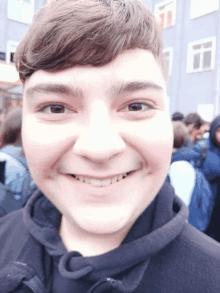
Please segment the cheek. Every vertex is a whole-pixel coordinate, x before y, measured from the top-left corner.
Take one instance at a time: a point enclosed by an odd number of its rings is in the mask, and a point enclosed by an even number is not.
[[[169,167],[170,163],[173,146],[173,134],[172,125],[170,119],[168,115],[163,113],[152,119],[148,121],[141,122],[139,126],[132,129],[132,124],[127,133],[127,134],[132,132],[132,136],[129,137],[130,143],[131,141],[133,147],[140,153],[145,160],[147,166],[149,166],[152,171],[156,171],[166,173]]]
[[[218,143],[219,141],[220,143],[220,133],[218,131],[215,136],[215,137]]]
[[[164,154],[172,152],[173,136],[172,126],[170,120],[166,119],[166,115],[163,114],[161,115],[155,119],[146,124],[146,126],[142,128],[140,132],[140,136],[144,137],[145,142],[148,149],[153,151],[156,155],[164,156]]]
[[[73,141],[74,132],[70,128],[63,124],[53,124],[41,123],[31,116],[31,115],[26,117],[23,121],[22,128],[22,137],[24,150],[28,163],[30,167],[36,167],[40,170],[49,168],[52,165],[57,161],[70,144],[70,141]]]
[[[147,160],[148,165],[151,167],[152,172],[157,172],[162,174],[167,173],[170,164],[172,152],[173,147],[172,132],[169,133],[166,128],[163,133],[158,134],[158,136],[152,135],[151,138],[151,143],[147,149],[146,147],[146,151],[145,153]]]

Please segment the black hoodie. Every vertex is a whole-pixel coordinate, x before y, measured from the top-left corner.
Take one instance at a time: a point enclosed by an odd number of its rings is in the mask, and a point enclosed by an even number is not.
[[[213,194],[215,198],[214,203],[214,205],[212,213],[209,224],[205,232],[206,234],[210,236],[217,241],[220,242],[220,145],[217,144],[215,140],[215,133],[218,127],[220,127],[220,116],[217,116],[213,121],[211,124],[210,129],[210,136],[209,140],[210,144],[210,149],[208,155],[210,156],[205,160],[206,176],[208,172],[208,175],[209,181],[211,185]]]
[[[220,177],[220,145],[217,144],[215,140],[215,133],[218,127],[220,127],[220,116],[217,116],[213,121],[211,124],[210,128],[209,145],[209,150],[208,150],[206,158],[203,165],[203,171],[206,177],[210,183],[212,188],[213,193],[215,195],[217,182]]]
[[[220,127],[220,116],[217,116],[212,122],[210,126],[210,137],[209,135],[210,142],[212,146],[218,149],[219,152],[220,150],[220,145],[217,144],[215,140],[215,133],[218,127]]]
[[[60,215],[57,209],[38,191],[30,198],[25,208],[10,214],[0,220],[0,293],[6,293],[10,292],[17,293],[33,292],[37,293],[72,292],[99,293],[97,292],[134,293],[146,292],[153,293],[213,292],[220,292],[220,245],[216,242],[198,231],[187,223],[188,210],[179,198],[174,195],[173,188],[166,182],[153,202],[138,219],[121,245],[117,248],[105,254],[93,257],[83,257],[77,251],[67,252],[57,232],[60,221]]]

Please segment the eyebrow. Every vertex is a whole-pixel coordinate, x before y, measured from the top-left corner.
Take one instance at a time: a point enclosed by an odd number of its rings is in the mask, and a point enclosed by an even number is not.
[[[72,96],[78,98],[84,97],[83,96],[83,91],[81,88],[77,87],[73,87],[72,85],[60,84],[46,84],[42,83],[29,88],[26,91],[26,97],[29,98],[33,97],[36,93],[50,94],[52,93],[61,95],[66,96]],[[150,90],[163,91],[163,88],[159,85],[155,83],[151,82],[138,81],[134,81],[132,82],[120,83],[120,84],[112,86],[108,92],[111,98],[118,95],[125,93],[131,92],[135,92],[141,90]]]
[[[54,84],[50,83],[52,84],[38,84],[34,86],[27,89],[26,93],[26,97],[29,98],[33,97],[36,93],[50,94],[52,93],[61,95],[66,96],[73,96],[77,98],[84,96],[83,95],[83,91],[79,88],[77,87],[73,87],[69,85],[59,84]]]
[[[148,90],[159,91],[163,91],[163,88],[159,85],[153,82],[135,81],[131,82],[128,82],[124,83],[114,86],[110,89],[110,94],[114,96],[119,95],[125,93],[131,92],[135,92],[141,90]]]

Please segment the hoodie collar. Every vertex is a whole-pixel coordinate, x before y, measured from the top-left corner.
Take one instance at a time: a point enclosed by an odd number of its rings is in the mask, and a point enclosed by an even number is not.
[[[58,234],[58,229],[60,221],[60,214],[54,206],[41,192],[37,192],[28,202],[24,210],[23,219],[27,228],[34,238],[44,245],[48,253],[59,258],[59,269],[61,276],[69,278],[78,279],[83,277],[95,282],[103,278],[115,276],[135,266],[137,271],[140,269],[145,270],[150,257],[158,252],[176,238],[181,231],[188,217],[188,210],[181,200],[175,196],[173,189],[168,183],[165,183],[161,189],[151,207],[152,216],[151,214],[152,224],[151,231],[146,232],[144,236],[142,232],[144,223],[148,215],[144,212],[139,218],[123,242],[121,246],[105,254],[93,257],[83,257],[79,252],[67,252]],[[138,234],[138,238],[134,236]]]

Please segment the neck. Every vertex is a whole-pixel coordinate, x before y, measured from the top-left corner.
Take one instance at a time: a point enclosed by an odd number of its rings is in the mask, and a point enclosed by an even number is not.
[[[100,255],[108,252],[120,246],[121,243],[127,235],[128,231],[118,231],[115,233],[103,235],[104,234],[93,234],[75,227],[75,226],[66,219],[66,217],[62,216],[59,234],[65,247],[66,247],[67,251],[76,251],[80,253],[84,256],[87,257]]]

